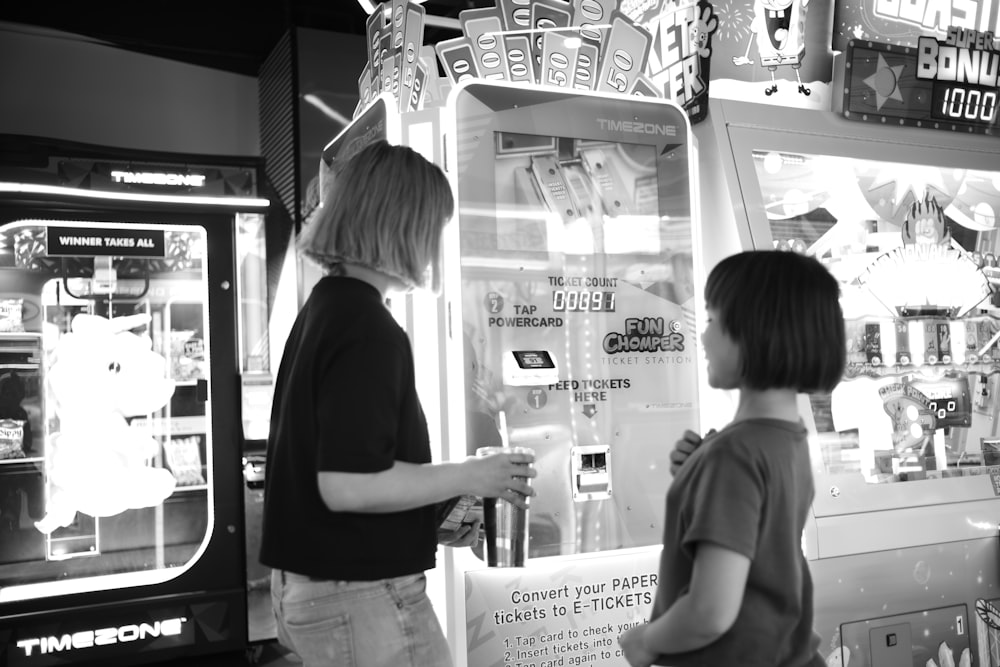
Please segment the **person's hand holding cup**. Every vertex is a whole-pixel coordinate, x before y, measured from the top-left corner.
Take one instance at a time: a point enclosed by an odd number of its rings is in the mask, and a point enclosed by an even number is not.
[[[486,535],[487,565],[494,567],[523,567],[527,558],[528,526],[528,498],[535,493],[530,484],[531,479],[537,474],[532,464],[534,460],[534,450],[522,447],[482,447],[477,450],[477,458],[494,466],[488,476],[488,483],[493,485],[493,490],[484,494],[484,523]]]
[[[533,466],[534,454],[533,449],[522,447],[502,447],[493,446],[477,448],[475,457],[468,460],[475,492],[485,498],[495,498],[504,500],[524,510],[529,506],[528,498],[536,494],[529,481],[538,474]]]

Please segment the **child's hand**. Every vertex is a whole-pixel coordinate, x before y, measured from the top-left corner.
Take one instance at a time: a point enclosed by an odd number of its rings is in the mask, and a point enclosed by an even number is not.
[[[630,667],[649,667],[657,656],[648,651],[644,646],[642,640],[643,633],[647,626],[645,625],[639,625],[628,630],[619,637],[618,642]]]
[[[672,475],[676,475],[680,467],[701,443],[703,439],[700,435],[690,430],[685,430],[682,438],[675,443],[675,447],[670,456],[671,466],[670,470]],[[706,435],[706,437],[715,433],[715,429],[710,429]]]

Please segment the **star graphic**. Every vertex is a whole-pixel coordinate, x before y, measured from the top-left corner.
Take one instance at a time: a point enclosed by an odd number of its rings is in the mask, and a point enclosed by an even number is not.
[[[876,94],[877,110],[881,109],[888,98],[901,102],[903,101],[898,85],[899,76],[905,66],[899,65],[890,67],[880,52],[878,56],[878,62],[875,72],[863,80]]]
[[[893,192],[890,202],[893,218],[897,215],[902,207],[908,205],[914,201],[920,201],[927,194],[941,198],[946,197],[947,187],[943,179],[942,170],[925,166],[893,163],[886,163],[877,169],[868,190],[873,191],[891,184]]]

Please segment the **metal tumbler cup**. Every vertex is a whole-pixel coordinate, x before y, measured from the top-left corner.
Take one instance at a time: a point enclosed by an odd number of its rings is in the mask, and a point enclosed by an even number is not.
[[[528,533],[528,511],[500,498],[484,498],[483,503],[487,564],[491,567],[524,567],[527,555]],[[480,447],[476,452],[477,456],[484,456],[499,453],[525,453],[534,455],[534,450],[524,447],[493,447]]]

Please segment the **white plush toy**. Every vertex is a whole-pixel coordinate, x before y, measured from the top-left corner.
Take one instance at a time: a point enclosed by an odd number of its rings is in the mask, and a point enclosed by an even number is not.
[[[126,418],[155,412],[165,405],[174,392],[174,381],[165,377],[166,362],[163,356],[151,351],[151,338],[134,334],[130,330],[149,322],[149,316],[143,314],[110,319],[81,313],[73,318],[71,332],[61,336],[53,352],[54,358],[47,375],[59,428],[49,441],[47,457],[49,492],[45,517],[34,524],[44,535],[73,522],[77,511],[95,517],[113,516],[126,510],[155,506],[172,494],[176,483],[169,470],[150,466],[150,459],[158,453],[159,444],[149,433],[129,426]]]

